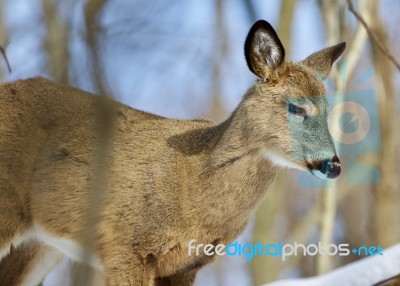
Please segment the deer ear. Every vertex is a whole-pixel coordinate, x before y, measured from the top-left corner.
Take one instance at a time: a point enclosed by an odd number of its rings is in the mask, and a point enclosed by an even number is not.
[[[245,57],[249,68],[257,77],[266,79],[270,77],[272,71],[278,68],[284,61],[285,55],[285,51],[281,42],[274,29],[267,21],[259,20],[253,25],[248,34],[245,43]]]
[[[301,62],[310,68],[316,71],[318,77],[324,79],[328,77],[330,71],[333,64],[341,55],[344,51],[346,47],[346,42],[341,43],[331,47],[326,48],[311,55]]]

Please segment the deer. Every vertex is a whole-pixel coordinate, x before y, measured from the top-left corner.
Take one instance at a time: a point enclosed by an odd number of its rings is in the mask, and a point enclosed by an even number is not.
[[[244,46],[245,59],[249,69],[256,77],[256,82],[245,94],[239,105],[225,121],[218,123],[207,120],[182,120],[166,118],[131,108],[112,100],[112,138],[108,154],[107,185],[99,211],[99,220],[94,229],[90,258],[86,262],[103,273],[107,285],[130,285],[134,286],[155,285],[193,285],[196,274],[203,266],[215,260],[216,256],[188,255],[188,243],[191,239],[214,245],[231,242],[243,232],[251,215],[265,196],[278,171],[283,168],[297,168],[324,179],[333,179],[339,176],[341,167],[327,123],[329,108],[323,81],[328,76],[333,64],[342,54],[346,46],[345,42],[317,51],[298,63],[285,60],[285,50],[275,30],[267,21],[259,20],[249,30]],[[37,285],[64,255],[76,261],[82,260],[85,211],[90,204],[88,190],[95,177],[93,169],[99,137],[97,125],[99,96],[39,77],[2,84],[0,88],[0,254],[1,264],[0,277],[7,277],[17,285]]]

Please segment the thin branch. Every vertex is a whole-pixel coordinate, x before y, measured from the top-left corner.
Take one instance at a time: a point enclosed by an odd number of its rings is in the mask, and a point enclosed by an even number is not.
[[[349,9],[362,25],[363,25],[367,32],[369,36],[377,46],[390,61],[396,66],[399,71],[400,69],[400,63],[396,60],[394,56],[389,50],[380,40],[376,34],[367,24],[361,15],[356,11],[352,2],[352,0],[347,0],[348,5]]]
[[[251,23],[251,24],[257,20],[258,19],[257,15],[257,11],[254,2],[250,0],[244,0],[243,3],[245,7],[245,12],[247,12],[248,17]]]
[[[374,286],[382,286],[399,285],[396,283],[400,283],[400,274],[395,276],[394,276],[379,282],[373,285]]]
[[[0,45],[0,53],[4,59],[6,63],[9,73],[13,72],[12,71],[11,67],[6,54],[6,50],[8,46],[10,43],[11,42],[7,41],[2,45]]]
[[[347,56],[346,71],[347,76],[346,77],[344,87],[347,88],[349,83],[357,64],[362,56],[362,49],[367,41],[368,37],[367,33],[362,24],[358,24],[353,37],[349,44]],[[368,1],[361,1],[359,5],[360,11],[364,16],[368,21],[370,19],[371,9]]]

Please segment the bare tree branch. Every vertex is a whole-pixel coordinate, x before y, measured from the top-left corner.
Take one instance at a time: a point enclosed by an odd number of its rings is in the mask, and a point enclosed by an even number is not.
[[[0,45],[0,53],[4,59],[6,63],[9,73],[13,72],[12,71],[11,67],[6,54],[6,49],[10,43],[11,42],[7,41],[2,45]]]
[[[379,282],[373,285],[374,286],[388,286],[393,285],[391,286],[399,285],[400,283],[400,273],[399,275],[392,277],[389,278]]]
[[[256,11],[255,4],[250,0],[244,0],[243,3],[245,7],[245,12],[247,12],[248,17],[251,23],[255,22],[258,19]]]
[[[352,56],[347,56],[347,60],[346,69],[347,77],[346,77],[344,86],[347,87],[353,74],[357,64],[362,56],[362,50],[368,40],[368,36],[366,31],[360,22],[353,34],[352,38],[347,49]],[[366,19],[369,20],[371,12],[370,1],[360,1],[359,4],[359,9]]]
[[[3,14],[3,9],[4,3],[2,2],[0,2],[0,41],[4,41],[3,40],[8,38],[6,25],[5,24]],[[10,64],[6,55],[6,49],[9,44],[9,41],[7,41],[2,45],[0,45],[0,51],[1,57],[3,57],[7,66],[9,72],[11,73],[11,68]],[[3,72],[1,68],[0,70],[0,80],[2,80],[3,76]]]
[[[369,36],[377,46],[388,58],[397,68],[399,71],[400,69],[400,63],[396,60],[394,56],[378,37],[374,31],[369,27],[362,16],[356,11],[352,2],[352,0],[347,0],[348,5],[349,9],[362,25],[363,25],[367,32]]]

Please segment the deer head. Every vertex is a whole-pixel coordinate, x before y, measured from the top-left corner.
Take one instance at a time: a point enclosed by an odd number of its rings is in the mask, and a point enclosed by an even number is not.
[[[342,43],[322,50],[311,55],[301,62],[289,62],[285,60],[285,50],[275,31],[268,22],[261,20],[254,24],[248,34],[245,44],[245,56],[250,71],[256,75],[258,79],[256,85],[247,93],[243,103],[247,111],[247,116],[252,125],[247,128],[250,141],[260,143],[263,155],[277,165],[296,168],[309,171],[320,178],[335,178],[340,174],[341,168],[331,136],[328,129],[327,119],[329,108],[325,89],[322,80],[327,77],[333,64],[343,52],[346,45]]]

